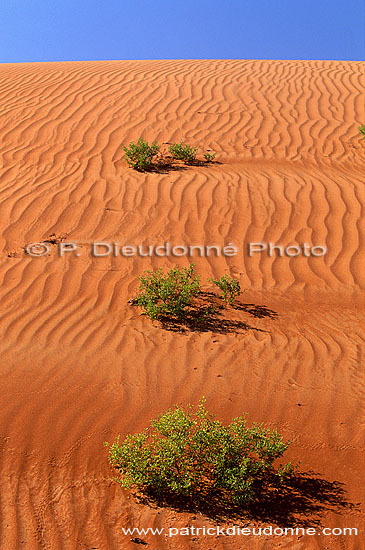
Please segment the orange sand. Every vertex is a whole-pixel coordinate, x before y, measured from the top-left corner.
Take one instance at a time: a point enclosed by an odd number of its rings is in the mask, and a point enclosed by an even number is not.
[[[356,127],[365,122],[361,82],[363,67],[359,62],[315,61],[127,61],[11,64],[0,65],[1,142],[0,203],[1,296],[0,315],[0,372],[2,384],[0,407],[0,547],[9,550],[127,549],[136,547],[120,528],[215,525],[213,519],[139,504],[112,481],[103,442],[142,429],[151,417],[177,403],[197,403],[204,393],[209,408],[225,421],[246,411],[249,420],[267,423],[294,441],[287,456],[326,479],[344,484],[345,497],[355,508],[322,511],[322,526],[360,528],[363,519],[361,479],[364,468],[364,371],[361,365],[361,295],[364,260],[359,221],[362,205],[361,167],[364,148]],[[91,258],[86,249],[92,240],[137,244],[223,244],[232,242],[241,249],[236,257],[198,258],[194,261],[203,278],[230,273],[242,282],[241,303],[265,306],[278,314],[278,318],[258,317],[247,311],[234,311],[234,319],[246,322],[251,329],[226,332],[166,332],[126,303],[137,288],[136,276],[146,269],[188,264],[187,258]],[[268,538],[178,537],[141,536],[151,549],[216,549],[361,550],[361,536]],[[121,146],[140,137],[161,142],[184,141],[217,151],[217,164],[161,173],[140,174],[127,167]],[[244,247],[254,241],[327,245],[328,253],[324,257],[271,258],[264,254],[249,258]],[[82,243],[82,256],[57,257],[55,244],[44,258],[25,256],[23,246],[51,237]]]

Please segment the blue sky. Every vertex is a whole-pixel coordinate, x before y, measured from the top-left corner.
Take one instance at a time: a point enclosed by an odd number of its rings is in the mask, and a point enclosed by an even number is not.
[[[119,59],[303,59],[364,60],[364,0],[174,0],[2,0],[0,8],[0,63],[21,62]]]

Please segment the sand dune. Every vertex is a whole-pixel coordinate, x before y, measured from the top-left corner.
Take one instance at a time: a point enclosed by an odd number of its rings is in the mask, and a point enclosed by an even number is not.
[[[289,457],[328,481],[340,483],[349,506],[326,502],[320,515],[298,510],[300,520],[319,518],[323,527],[358,527],[363,523],[361,480],[364,467],[364,409],[363,332],[364,249],[360,223],[364,205],[361,178],[364,147],[356,127],[364,122],[362,66],[359,62],[297,61],[108,61],[0,65],[1,143],[0,198],[0,334],[1,416],[0,547],[9,550],[127,549],[135,546],[121,528],[215,525],[209,517],[139,504],[111,480],[103,442],[144,428],[150,418],[176,403],[197,403],[204,393],[209,408],[225,421],[247,411],[249,420],[268,423],[293,440]],[[90,257],[91,241],[115,242],[126,245],[236,244],[239,254],[231,257],[193,257],[203,279],[228,273],[240,280],[242,309],[228,311],[228,319],[247,325],[222,331],[218,322],[213,331],[180,333],[164,330],[127,303],[138,287],[137,277],[144,269],[188,265],[187,257]],[[228,548],[318,550],[329,548],[356,550],[363,548],[361,536],[253,537],[178,537],[140,536],[155,549]],[[127,167],[121,146],[141,137],[165,143],[182,140],[216,152],[219,163],[160,173],[137,173]],[[246,253],[249,242],[327,246],[325,256],[295,257]],[[26,244],[48,240],[49,254],[36,258],[23,253]],[[68,253],[58,258],[57,245],[64,241],[78,243],[80,256]]]

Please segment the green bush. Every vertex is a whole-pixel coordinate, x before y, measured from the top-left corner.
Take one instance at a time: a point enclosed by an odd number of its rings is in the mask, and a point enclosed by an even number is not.
[[[190,305],[192,297],[198,295],[200,291],[199,275],[195,275],[195,269],[193,263],[187,268],[181,268],[175,267],[164,274],[162,269],[155,271],[145,271],[143,275],[139,277],[140,284],[139,293],[134,301],[143,308],[146,314],[152,319],[157,319],[162,316],[167,315],[173,315],[179,318],[183,318],[186,308]]]
[[[131,142],[128,147],[124,146],[123,147],[125,154],[126,159],[129,165],[136,170],[143,171],[151,169],[153,158],[159,153],[160,146],[155,142],[150,146],[147,141],[142,138],[140,138],[137,143]]]
[[[239,281],[227,275],[223,275],[220,279],[211,279],[212,282],[221,290],[223,294],[222,296],[225,301],[230,304],[233,304],[235,298],[240,294],[241,290],[240,286]]]
[[[358,127],[359,132],[361,133],[363,137],[362,139],[365,139],[365,125],[362,125]]]
[[[206,152],[204,155],[205,161],[208,163],[213,162],[216,156],[216,153],[212,153]]]
[[[175,143],[169,147],[169,151],[173,158],[177,160],[182,160],[186,163],[194,162],[197,152],[197,147],[191,147],[188,145],[184,145],[181,140],[180,143]]]
[[[193,495],[205,490],[222,490],[225,496],[235,503],[243,503],[255,499],[257,489],[269,486],[274,479],[282,480],[293,472],[291,462],[278,469],[273,468],[274,461],[282,456],[291,442],[284,443],[282,437],[277,431],[264,428],[262,424],[254,424],[249,428],[244,417],[234,418],[231,424],[225,426],[206,410],[204,397],[196,409],[190,406],[184,410],[176,406],[152,420],[149,427],[142,432],[134,435],[129,434],[121,443],[119,435],[113,444],[105,443],[109,449],[108,462],[117,469],[119,475],[116,479],[123,487],[155,492],[161,494]]]

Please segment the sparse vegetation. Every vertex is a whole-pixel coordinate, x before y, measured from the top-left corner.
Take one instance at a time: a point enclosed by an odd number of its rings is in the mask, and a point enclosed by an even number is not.
[[[232,305],[236,297],[240,294],[241,290],[240,285],[238,280],[231,277],[227,275],[223,275],[220,279],[211,279],[212,282],[221,290],[223,294],[222,293],[223,300]]]
[[[105,443],[109,450],[109,463],[118,470],[118,476],[114,479],[124,487],[160,494],[192,495],[211,490],[221,491],[222,497],[234,503],[240,504],[252,500],[257,496],[256,491],[271,485],[275,479],[279,483],[292,473],[294,467],[289,462],[279,469],[274,469],[274,461],[282,456],[291,442],[283,442],[283,437],[275,430],[266,429],[262,424],[254,424],[249,428],[243,415],[233,419],[231,424],[225,426],[206,410],[204,397],[197,408],[190,406],[183,408],[176,406],[151,421],[150,426],[140,433],[127,436],[122,442],[119,435],[113,444]]]
[[[137,143],[131,142],[128,147],[124,146],[123,148],[127,162],[133,168],[140,171],[145,171],[151,169],[152,163],[153,158],[159,153],[160,147],[156,142],[150,145],[147,141],[142,138],[140,138]]]
[[[361,125],[358,128],[359,131],[362,136],[363,136],[362,139],[365,139],[365,124]]]
[[[190,304],[192,297],[198,295],[200,290],[199,276],[195,274],[194,264],[192,264],[187,268],[181,268],[175,267],[164,274],[161,269],[154,271],[145,271],[143,275],[139,277],[140,284],[139,293],[134,302],[142,307],[147,315],[152,319],[157,319],[164,315],[172,315],[180,318],[184,316],[185,310]]]
[[[139,171],[147,171],[156,168],[165,169],[175,161],[182,161],[186,164],[197,164],[196,159],[198,147],[184,144],[182,140],[169,146],[168,151],[171,156],[166,155],[166,150],[161,152],[161,147],[157,142],[153,142],[151,145],[141,137],[137,143],[132,142],[127,146],[123,146],[123,150],[125,154],[125,158],[130,167]],[[216,153],[205,152],[204,156],[205,162],[210,163],[214,161]],[[158,161],[154,163],[154,159],[158,154]]]
[[[153,271],[148,270],[138,277],[140,284],[138,291],[135,297],[129,300],[130,305],[139,305],[151,319],[161,320],[163,327],[183,325],[202,329],[203,325],[207,328],[209,326],[213,329],[214,316],[224,308],[219,302],[219,298],[212,293],[200,291],[200,277],[195,272],[194,263],[186,268],[180,268],[176,266],[165,273],[160,269]],[[235,299],[241,292],[239,281],[225,274],[219,279],[209,279],[222,290],[222,300],[232,305]],[[220,320],[220,331],[229,325],[238,327],[247,325],[239,321]]]
[[[177,160],[181,160],[188,164],[193,162],[196,158],[197,151],[197,147],[192,147],[183,143],[181,140],[180,143],[176,143],[169,146],[169,151],[173,158]]]
[[[207,152],[204,154],[204,158],[207,163],[209,163],[213,162],[216,156],[216,153],[211,153]]]

